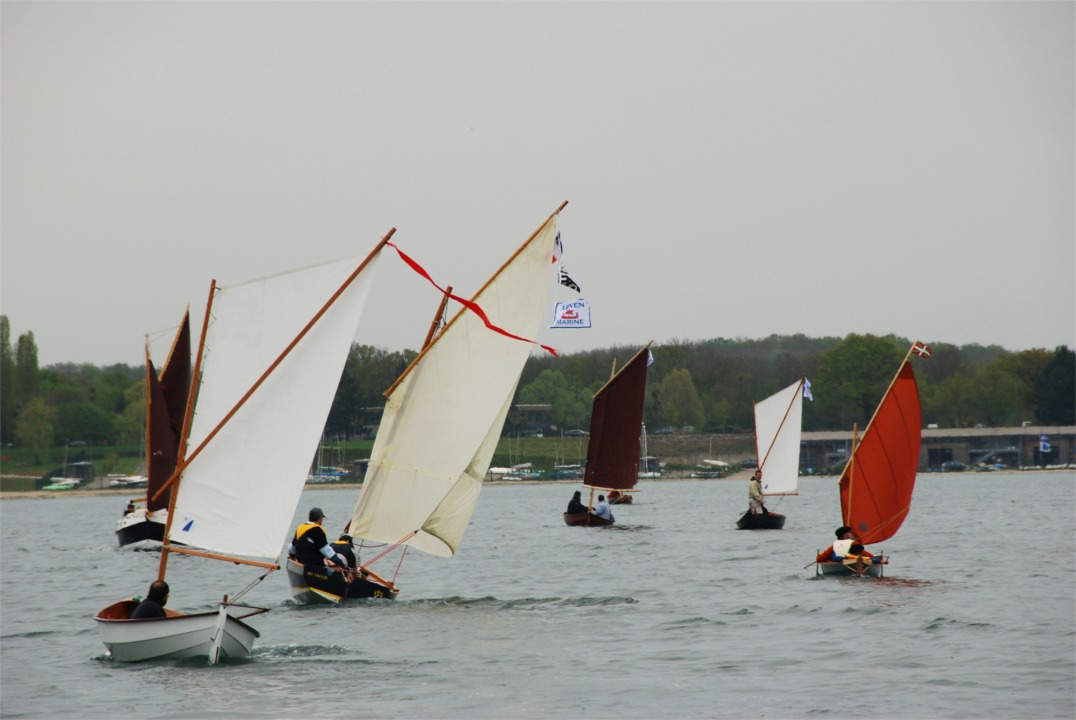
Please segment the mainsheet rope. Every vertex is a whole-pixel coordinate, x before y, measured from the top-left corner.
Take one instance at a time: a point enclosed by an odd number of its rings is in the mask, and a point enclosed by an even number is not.
[[[557,351],[552,347],[542,344],[535,340],[528,339],[509,332],[491,322],[482,308],[476,303],[449,292],[439,285],[422,266],[405,253],[392,242],[385,243],[396,250],[401,259],[418,274],[426,279],[436,288],[449,297],[459,302],[478,316],[489,329],[510,338],[538,345],[555,357],[559,357]]]

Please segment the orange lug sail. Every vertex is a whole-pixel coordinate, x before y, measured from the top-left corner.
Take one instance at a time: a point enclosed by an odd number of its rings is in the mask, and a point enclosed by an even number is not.
[[[863,544],[877,543],[892,537],[901,526],[909,510],[918,466],[921,437],[921,406],[915,376],[907,356],[843,471],[840,481],[840,495],[844,524],[848,525]]]

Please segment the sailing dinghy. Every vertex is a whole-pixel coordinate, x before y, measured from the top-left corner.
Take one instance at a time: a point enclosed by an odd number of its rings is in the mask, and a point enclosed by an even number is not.
[[[764,496],[797,495],[801,436],[802,412],[805,378],[800,378],[796,382],[762,401],[754,405],[756,457],[758,470],[762,471],[762,491]],[[782,529],[787,516],[775,512],[753,514],[749,508],[736,523],[738,529]]]
[[[564,522],[570,526],[609,526],[616,522],[595,516],[592,512],[595,490],[617,491],[621,494],[634,493],[639,471],[640,442],[647,372],[652,357],[649,350],[652,340],[633,356],[620,370],[613,373],[609,381],[594,394],[586,465],[584,471],[583,487],[590,489],[587,513],[564,513]]]
[[[857,541],[865,546],[883,541],[895,535],[908,515],[918,469],[921,438],[921,408],[915,375],[910,361],[912,353],[923,345],[917,342],[909,350],[861,437],[853,430],[853,445],[851,455],[842,472],[839,483],[843,525],[850,527]],[[850,575],[882,577],[885,558],[879,557],[875,563],[861,556],[840,561],[820,561],[821,554],[815,563],[817,575]]]
[[[146,346],[146,408],[145,423],[147,486],[146,497],[131,501],[136,504],[145,501],[145,505],[137,505],[133,512],[125,514],[118,522],[116,532],[120,547],[143,541],[163,542],[171,489],[158,493],[176,469],[179,442],[191,383],[191,356],[189,310],[184,316],[162,369],[158,375],[150,358],[148,340]]]
[[[212,665],[222,658],[248,655],[259,633],[243,620],[269,609],[239,604],[237,600],[275,569],[293,516],[367,298],[376,261],[394,231],[390,231],[366,258],[352,258],[233,286],[211,285],[180,442],[176,470],[158,493],[172,492],[158,575],[165,580],[169,554],[179,553],[259,568],[263,573],[233,597],[225,595],[214,611],[185,614],[169,610],[165,618],[130,619],[136,601],[124,599],[99,611],[94,617],[113,659],[128,662],[165,658],[206,657]]]
[[[557,236],[557,218],[564,202],[421,351],[386,394],[387,400],[359,497],[346,531],[355,538],[389,546],[363,565],[364,569],[397,548],[412,548],[437,557],[450,557],[458,550],[476,504],[531,345],[526,339],[535,337],[547,317],[550,286],[555,283],[554,246]],[[395,591],[394,579],[385,582]]]

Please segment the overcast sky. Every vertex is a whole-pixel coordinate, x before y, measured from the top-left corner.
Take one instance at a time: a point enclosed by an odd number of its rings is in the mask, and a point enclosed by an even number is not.
[[[1074,2],[341,3],[5,2],[2,13],[0,301],[13,337],[33,330],[41,363],[142,364],[143,337],[151,335],[158,360],[188,303],[197,332],[210,280],[232,283],[366,251],[393,226],[397,243],[460,294],[471,295],[564,199],[570,203],[560,216],[566,267],[593,308],[593,330],[545,330],[540,339],[566,352],[628,344],[802,333],[813,337],[893,333],[930,342],[997,344],[1012,350],[1076,344]],[[358,340],[392,350],[420,346],[438,297],[394,256],[385,257]]]

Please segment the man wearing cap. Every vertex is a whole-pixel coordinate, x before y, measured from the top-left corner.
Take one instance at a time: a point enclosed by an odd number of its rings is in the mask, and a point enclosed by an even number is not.
[[[358,560],[354,548],[353,539],[350,535],[345,533],[339,536],[338,540],[331,544],[332,549],[339,555],[346,559],[346,565],[350,570],[354,571],[358,569]]]
[[[289,555],[293,556],[305,567],[324,568],[325,558],[344,569],[348,567],[347,559],[337,553],[328,542],[326,535],[322,526],[325,518],[323,511],[318,506],[309,510],[308,521],[297,528],[294,538],[288,548]]]

